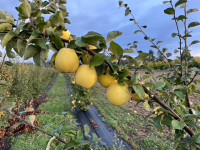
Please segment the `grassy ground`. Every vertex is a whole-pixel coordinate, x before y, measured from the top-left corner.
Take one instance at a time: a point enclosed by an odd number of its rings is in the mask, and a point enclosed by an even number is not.
[[[120,135],[126,141],[135,149],[154,150],[169,150],[173,149],[173,145],[171,143],[170,139],[165,138],[161,133],[157,132],[157,131],[152,123],[144,119],[144,118],[145,117],[134,114],[134,112],[127,108],[127,106],[120,107],[112,106],[106,98],[105,93],[105,89],[100,86],[97,85],[93,90],[94,99],[94,103],[102,115],[105,118],[105,122],[110,126],[114,128]]]
[[[66,139],[66,141],[68,141],[67,136],[64,134],[68,131],[77,131],[77,124],[75,119],[73,115],[71,114],[70,109],[71,109],[68,98],[65,79],[64,79],[63,75],[60,75],[60,78],[48,94],[48,102],[41,105],[39,107],[40,110],[44,110],[48,114],[41,114],[36,117],[39,122],[39,127],[44,130],[50,133],[54,132],[56,130],[61,127],[64,127],[57,134],[62,138]],[[34,133],[30,133],[22,135],[15,139],[13,143],[12,150],[42,150],[46,149],[47,144],[51,137],[45,135],[39,132],[32,132]],[[59,150],[64,148],[63,144],[57,142],[53,142],[51,146],[51,149],[57,149]]]

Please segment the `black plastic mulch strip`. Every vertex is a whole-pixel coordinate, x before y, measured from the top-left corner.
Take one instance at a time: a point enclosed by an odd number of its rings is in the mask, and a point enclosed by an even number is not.
[[[131,150],[133,150],[133,148],[128,144],[121,139],[122,138],[117,137],[117,141],[115,135],[116,135],[116,131],[115,131],[110,127],[106,126],[105,122],[104,124],[102,118],[99,113],[95,106],[90,106],[90,107],[89,111],[75,111],[73,110],[74,115],[76,116],[79,122],[81,127],[83,128],[86,123],[90,128],[91,130],[90,136],[93,132],[94,133],[109,147],[111,147],[117,143],[117,149],[121,148],[119,147],[124,147],[124,149]],[[74,92],[71,87],[71,84],[67,84],[72,82],[70,82],[70,77],[68,76],[66,76],[68,93],[70,102],[72,101],[71,93],[72,95]],[[102,145],[100,144],[99,144],[100,146]]]

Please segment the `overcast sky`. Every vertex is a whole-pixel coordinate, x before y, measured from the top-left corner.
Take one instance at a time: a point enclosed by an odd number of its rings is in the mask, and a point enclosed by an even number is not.
[[[67,26],[71,33],[78,36],[84,35],[90,31],[95,31],[101,34],[105,37],[111,31],[117,30],[123,32],[123,34],[117,41],[123,48],[127,48],[127,44],[135,41],[139,41],[139,50],[148,51],[151,49],[148,41],[143,40],[143,36],[140,34],[134,34],[134,31],[138,28],[131,22],[129,22],[130,16],[126,17],[124,15],[124,8],[119,8],[118,4],[118,0],[68,0],[67,8],[70,15],[69,19],[72,24]],[[128,4],[136,18],[141,25],[147,25],[149,28],[145,29],[146,33],[152,37],[164,42],[161,46],[163,48],[168,48],[171,52],[178,48],[178,39],[171,38],[171,34],[176,31],[175,23],[171,20],[172,16],[166,15],[162,11],[170,6],[168,4],[164,5],[161,0],[127,0],[123,2]],[[0,0],[0,9],[8,12],[12,14],[16,18],[18,18],[17,13],[15,9],[16,6],[20,6],[18,0]],[[194,40],[200,40],[200,26],[191,30],[193,37],[189,43]],[[190,2],[188,4],[189,8],[197,8],[200,10],[200,1],[198,0],[187,0]],[[200,56],[200,44],[190,48],[193,56]],[[200,12],[194,13],[190,15],[190,20],[187,22],[196,21],[200,21]]]

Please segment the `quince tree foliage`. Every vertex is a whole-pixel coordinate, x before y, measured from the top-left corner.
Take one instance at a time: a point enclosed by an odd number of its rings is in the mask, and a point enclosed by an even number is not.
[[[70,40],[61,39],[62,31],[67,30],[65,25],[71,23],[68,19],[69,14],[65,6],[68,2],[65,0],[48,0],[50,1],[35,0],[31,1],[27,0],[20,0],[21,4],[17,9],[19,15],[18,19],[14,19],[12,15],[0,10],[0,38],[2,47],[4,48],[8,57],[14,58],[16,53],[25,59],[33,58],[36,65],[43,66],[48,57],[49,50],[56,52],[65,47],[74,49],[80,59],[82,64],[88,64],[96,69],[98,75],[106,74],[108,68],[110,75],[117,80],[118,84],[127,86],[131,95],[136,94],[140,99],[137,103],[143,103],[146,110],[149,111],[156,110],[156,115],[152,117],[155,126],[161,133],[164,126],[170,128],[175,139],[174,143],[177,149],[200,149],[200,106],[196,103],[191,101],[191,97],[197,99],[200,93],[197,87],[200,81],[196,78],[199,73],[199,68],[190,68],[189,65],[194,61],[190,54],[192,45],[200,43],[197,39],[190,42],[192,37],[191,33],[191,29],[198,27],[200,23],[196,21],[192,22],[188,22],[188,17],[193,13],[198,12],[198,9],[187,9],[187,0],[165,1],[163,3],[170,6],[164,10],[164,14],[171,15],[176,27],[177,31],[172,34],[172,38],[179,41],[179,45],[175,48],[173,53],[161,45],[162,41],[152,38],[146,34],[147,26],[140,26],[132,12],[131,7],[119,0],[119,6],[125,8],[125,16],[130,17],[130,21],[139,29],[133,33],[143,35],[145,40],[151,43],[151,47],[160,53],[164,58],[166,63],[170,65],[170,73],[159,75],[155,80],[155,71],[147,66],[149,59],[149,53],[138,49],[138,40],[128,44],[128,49],[124,49],[114,40],[123,34],[118,31],[111,31],[105,39],[101,34],[92,31],[80,37],[72,35]],[[178,64],[174,64],[171,58],[174,53],[178,55],[177,59],[180,60]],[[134,58],[127,54],[134,52],[139,54]],[[145,70],[145,75],[140,76],[139,70]],[[180,15],[176,13],[180,9],[184,13]],[[95,47],[93,50],[89,48],[91,45]],[[179,27],[184,25],[184,29]],[[160,105],[158,110],[158,105]]]

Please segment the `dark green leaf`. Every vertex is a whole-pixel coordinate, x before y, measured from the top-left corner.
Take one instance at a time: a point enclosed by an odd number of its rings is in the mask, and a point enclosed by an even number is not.
[[[40,11],[44,14],[50,14],[48,10],[44,9],[43,9]]]
[[[164,10],[164,14],[165,13],[169,15],[174,15],[175,11],[173,8],[168,8]]]
[[[200,43],[200,41],[196,40],[192,41],[192,42],[189,46],[193,45],[198,44]]]
[[[30,45],[26,48],[24,56],[24,60],[26,60],[34,56],[36,55],[34,54],[37,54],[40,50],[40,48],[38,46]]]
[[[51,15],[50,21],[53,27],[62,25],[64,22],[64,18],[62,14],[62,12],[58,11],[52,16]]]
[[[53,42],[57,49],[60,49],[64,47],[64,45],[60,37],[54,34],[54,35],[51,36],[51,38]]]
[[[49,3],[48,1],[44,1],[42,4],[42,7],[46,7]]]
[[[158,131],[162,132],[163,130],[161,124],[162,116],[161,115],[157,116],[157,117],[153,119],[155,127],[156,127]]]
[[[145,99],[145,92],[142,86],[143,85],[133,85],[133,88],[135,92],[141,99]]]
[[[174,93],[182,100],[185,100],[185,97],[183,93],[179,91],[175,91]]]
[[[168,57],[172,56],[172,53],[166,53],[167,58]]]
[[[176,129],[182,130],[185,126],[186,124],[184,122],[180,122],[177,120],[172,120],[172,122],[171,123],[173,128]]]
[[[158,45],[164,42],[162,41],[158,41],[157,44]]]
[[[122,32],[117,31],[114,31],[110,32],[107,36],[107,42],[109,43],[117,38],[122,35]]]
[[[101,65],[104,61],[104,58],[101,56],[97,55],[93,57],[91,64],[91,66],[97,66]]]
[[[119,75],[119,79],[122,80],[127,77],[128,77],[130,73],[129,72],[128,70],[124,69],[118,72]]]
[[[25,40],[18,39],[17,42],[17,50],[18,50],[17,54],[21,57],[23,57],[23,55],[24,55],[27,43],[27,41]]]
[[[170,2],[171,1],[163,1],[163,4],[166,4]]]
[[[175,54],[179,52],[179,50],[174,50],[174,52]]]
[[[200,23],[198,22],[192,22],[188,25],[188,29],[189,28],[195,27],[200,25]]]
[[[187,19],[187,17],[183,15],[181,15],[177,18],[178,22],[180,20],[184,21],[183,20]]]
[[[13,64],[13,63],[9,61],[5,61],[5,64],[8,66],[12,66]]]
[[[142,32],[139,30],[137,30],[133,33],[136,34]]]
[[[19,17],[22,19],[26,19],[30,17],[31,13],[31,6],[28,1],[24,0],[26,1],[23,1],[21,5],[19,6],[17,10],[18,10],[19,14]]]
[[[175,33],[172,33],[171,37],[172,36],[174,38],[179,34]]]
[[[187,12],[187,14],[191,13],[198,12],[198,9],[194,8],[196,9],[189,9]]]
[[[41,51],[34,55],[33,57],[34,63],[38,66],[44,66],[44,64],[48,58],[48,51],[42,50]]]
[[[175,5],[175,7],[177,7],[182,4],[184,4],[188,1],[186,0],[179,0]]]
[[[120,7],[124,6],[123,5],[123,1],[120,1],[118,2]]]
[[[163,53],[165,53],[169,50],[166,48],[164,48],[162,49]]]
[[[162,90],[162,88],[167,84],[164,82],[158,82],[160,83],[156,83],[155,86],[155,90]]]
[[[125,12],[125,16],[127,16],[131,14],[131,10],[130,9],[126,9]]]
[[[114,54],[118,56],[122,56],[124,51],[123,50],[120,45],[112,41],[110,44],[110,46],[109,50]]]

